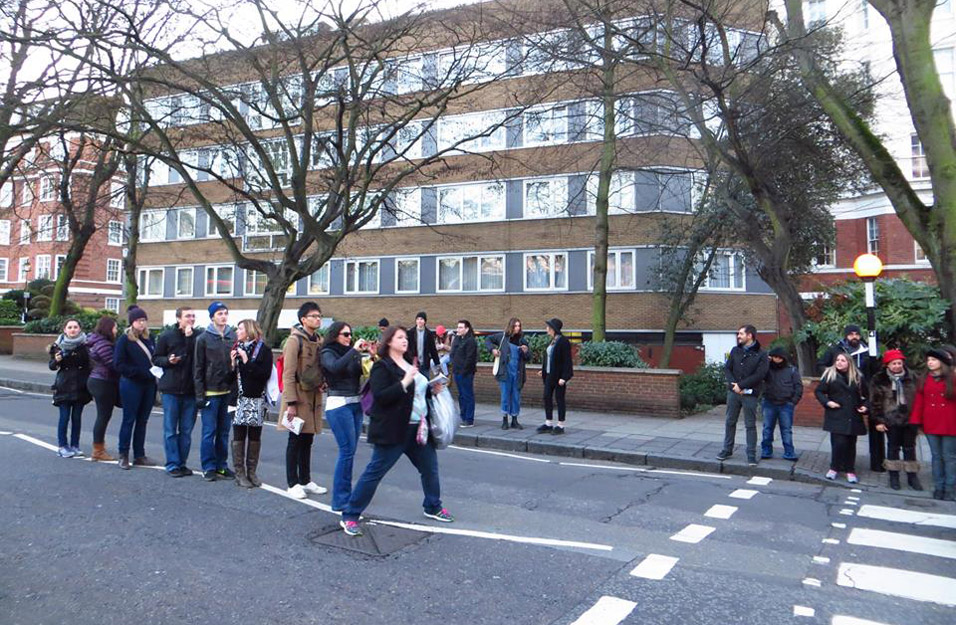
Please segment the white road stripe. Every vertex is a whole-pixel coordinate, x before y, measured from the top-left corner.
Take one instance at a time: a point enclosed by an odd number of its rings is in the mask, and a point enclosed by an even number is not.
[[[523,460],[546,463],[550,463],[550,460],[515,454],[496,451],[451,445],[447,448],[465,451],[507,457]]]
[[[842,615],[834,615],[831,621],[831,625],[885,625],[884,623],[848,616]]]
[[[859,501],[860,499],[859,497],[853,496],[847,496],[847,500],[855,501]]]
[[[871,505],[863,505],[858,512],[858,516],[882,520],[919,525],[924,525],[956,529],[956,516],[952,515],[934,513]]]
[[[745,483],[753,485],[764,486],[768,485],[772,482],[772,478],[759,476],[754,476],[749,480]]]
[[[616,466],[569,462],[561,462],[557,464],[564,466],[617,470],[626,471],[648,473],[655,473],[679,475],[683,475],[695,477],[704,477],[720,479],[733,479],[733,476],[701,472],[684,471],[660,469],[650,469],[639,467]]]
[[[678,562],[679,558],[656,554],[650,554],[636,567],[630,573],[631,576],[655,580],[661,580],[670,572],[674,565]]]
[[[950,606],[956,606],[956,579],[917,572],[892,568],[850,563],[840,563],[837,579],[838,585],[877,593]]]
[[[737,507],[718,504],[716,504],[706,511],[703,515],[706,517],[722,519],[729,519],[738,509]]]
[[[815,617],[815,609],[805,606],[793,605],[793,616]]]
[[[848,500],[844,501],[842,505],[852,506],[856,506],[860,504],[857,502],[847,499]]]
[[[13,434],[13,432],[7,431],[0,431],[0,435],[8,436]]]
[[[851,489],[851,492],[856,493],[862,493],[862,491],[861,489],[857,489],[855,488],[856,489]]]
[[[827,544],[840,544],[840,540],[831,538],[826,538],[822,540],[822,543]]]
[[[733,498],[748,500],[752,498],[759,493],[759,491],[747,489],[737,489],[729,495],[732,499]]]
[[[821,564],[829,564],[830,562],[830,558],[828,557],[818,556],[814,556],[812,560],[814,562],[812,563]]]
[[[637,604],[633,602],[614,597],[606,596],[602,596],[595,605],[590,608],[576,620],[571,625],[616,625],[629,616]]]
[[[690,524],[674,535],[670,537],[671,540],[694,544],[698,543],[712,533],[717,528],[696,524]]]
[[[5,390],[11,391],[18,394],[24,394],[24,391],[17,389],[12,388],[3,386],[0,386],[0,389]]]
[[[46,442],[25,434],[19,433],[13,435],[14,437],[25,441],[57,453],[58,447],[50,444]]]
[[[811,578],[806,578],[801,582],[805,585],[815,587],[820,587],[823,585],[819,579]]]
[[[265,491],[285,497],[292,500],[326,512],[333,512],[329,505],[309,499],[298,499],[289,495],[286,489],[279,488],[263,483],[260,488]]]
[[[475,530],[453,528],[448,526],[435,526],[378,520],[372,520],[367,523],[374,525],[383,525],[430,533],[455,535],[526,544],[587,549],[602,551],[613,551],[613,546],[593,543],[502,534]]]
[[[838,529],[846,529],[847,525],[844,523],[833,522],[832,524],[831,522],[831,526]]]
[[[871,529],[853,528],[847,540],[848,544],[853,544],[922,554],[952,559],[956,559],[956,542],[945,540]]]
[[[846,508],[845,509],[841,509],[839,512],[840,515],[848,516],[852,516],[854,515],[856,511],[852,509]]]

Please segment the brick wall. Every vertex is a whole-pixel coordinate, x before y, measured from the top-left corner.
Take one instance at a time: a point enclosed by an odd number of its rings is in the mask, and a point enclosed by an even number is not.
[[[804,394],[800,402],[796,407],[794,414],[794,425],[809,427],[822,427],[823,421],[823,408],[814,395],[819,379],[814,377],[803,377]]]
[[[640,369],[621,369],[597,367],[576,367],[567,394],[568,409],[590,410],[605,412],[620,412],[674,418],[680,418],[678,386],[680,372],[676,370]],[[479,362],[475,382],[476,401],[498,404],[500,400],[498,385],[491,373],[492,364]],[[528,379],[522,393],[522,405],[538,408],[543,405],[543,386],[539,373],[539,366],[528,367]],[[533,410],[534,414],[541,414],[540,410]]]

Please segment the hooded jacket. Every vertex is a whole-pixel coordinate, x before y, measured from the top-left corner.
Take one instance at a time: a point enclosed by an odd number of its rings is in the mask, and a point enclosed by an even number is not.
[[[237,340],[234,328],[226,326],[222,335],[211,324],[209,329],[198,336],[195,341],[194,372],[194,388],[197,400],[201,402],[205,400],[207,391],[219,392],[232,390],[232,386],[235,380],[235,373],[231,366],[230,353]]]
[[[870,369],[872,364],[868,351],[868,347],[866,343],[861,341],[858,348],[854,348],[844,339],[830,346],[821,358],[817,362],[818,373],[822,374],[824,369],[833,365],[836,355],[843,353],[849,356],[853,361],[865,381],[868,381],[871,373]]]
[[[783,358],[784,362],[778,368],[773,362],[769,363],[767,374],[764,380],[764,391],[763,398],[773,404],[781,405],[788,404],[796,405],[801,400],[803,392],[802,379],[797,369],[790,364],[786,354],[774,350],[770,354]]]

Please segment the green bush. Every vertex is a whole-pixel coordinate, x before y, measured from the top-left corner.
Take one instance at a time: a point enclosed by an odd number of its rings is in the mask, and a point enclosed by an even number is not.
[[[485,346],[485,336],[476,336],[476,340],[478,345],[478,362],[493,362],[494,358],[490,350]]]
[[[116,318],[115,312],[107,311],[97,311],[90,309],[83,309],[80,313],[73,315],[67,315],[43,318],[30,321],[24,326],[24,333],[31,334],[59,334],[66,320],[70,318],[76,318],[84,332],[90,333],[103,315]],[[125,319],[116,319],[121,332],[125,329],[126,323]]]
[[[640,358],[635,348],[629,344],[617,341],[606,341],[604,342],[585,342],[580,345],[578,354],[580,364],[586,366],[641,368],[646,368],[650,366]]]
[[[379,337],[379,330],[377,326],[356,326],[352,328],[352,335],[353,341],[357,341],[359,339],[363,339],[367,341],[377,341]]]
[[[14,323],[18,324],[20,321],[21,309],[14,300],[4,299],[0,301],[0,324],[8,325]]]
[[[533,364],[542,364],[550,339],[547,334],[528,334],[524,336],[528,342],[531,358],[530,362]],[[486,347],[485,342],[486,336],[476,336],[476,340],[478,344],[478,362],[493,362],[494,358],[490,350]]]
[[[691,374],[682,375],[679,382],[679,389],[681,408],[686,411],[692,411],[699,407],[719,405],[726,402],[727,384],[723,366],[720,362],[707,365],[703,365]]]

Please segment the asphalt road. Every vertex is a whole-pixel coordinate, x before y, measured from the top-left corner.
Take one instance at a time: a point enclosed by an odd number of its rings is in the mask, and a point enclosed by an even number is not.
[[[111,465],[56,457],[56,414],[48,398],[0,388],[0,624],[218,623],[561,624],[825,623],[952,624],[956,616],[956,505],[786,482],[751,483],[744,477],[642,470],[624,466],[454,448],[439,452],[444,504],[458,519],[448,526],[422,517],[419,476],[405,459],[387,476],[366,514],[368,536],[357,541],[337,531],[338,516],[328,511],[329,495],[301,502],[283,496],[285,438],[267,425],[259,474],[272,489],[242,490],[230,482],[204,483],[199,477],[171,479],[160,470],[138,468],[124,473]],[[336,451],[328,432],[318,437],[313,457],[313,479],[328,487]],[[147,441],[148,454],[162,460],[161,415],[153,414]],[[81,445],[88,453],[94,410],[87,407]],[[120,416],[116,414],[108,432],[108,447],[114,452]],[[370,449],[361,444],[355,477],[368,460]],[[189,466],[198,467],[198,426]],[[364,548],[385,550],[385,556],[361,553]]]

